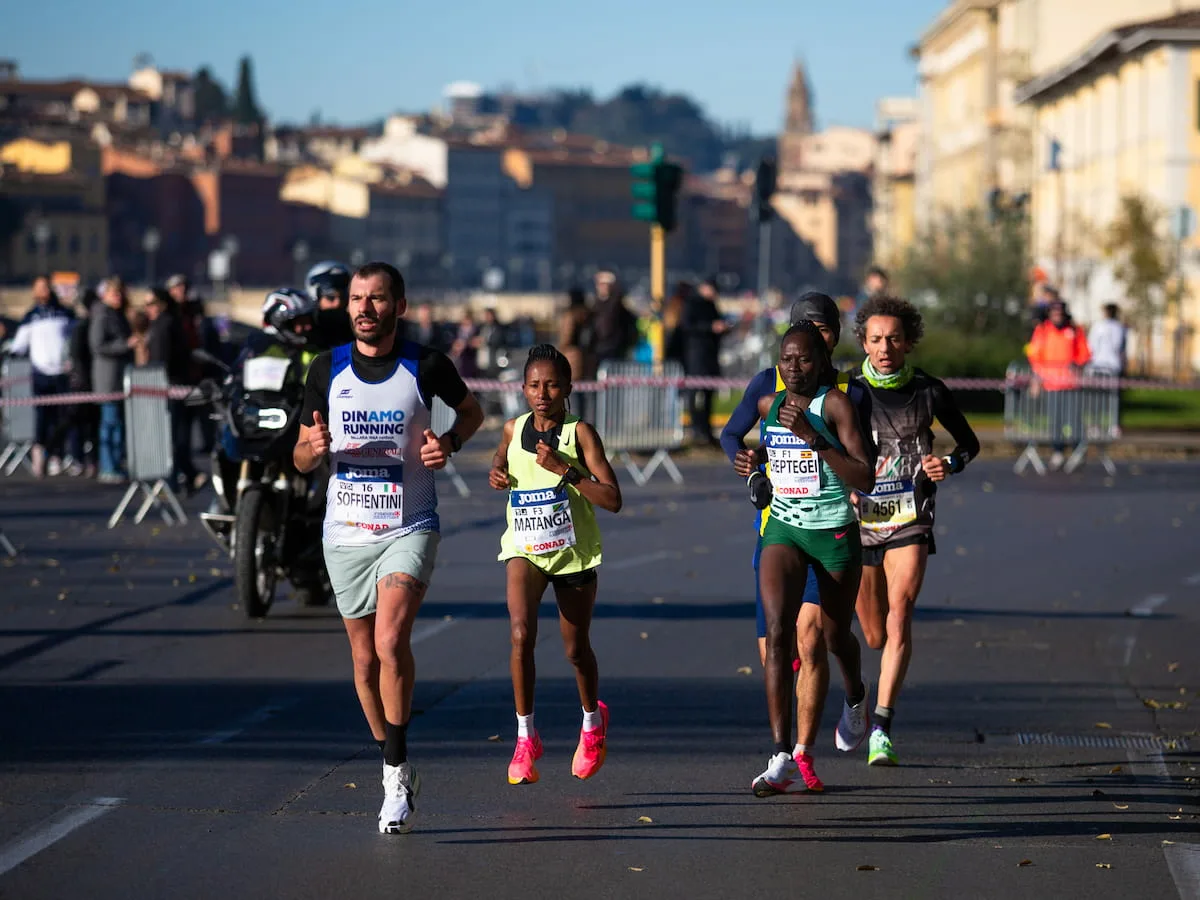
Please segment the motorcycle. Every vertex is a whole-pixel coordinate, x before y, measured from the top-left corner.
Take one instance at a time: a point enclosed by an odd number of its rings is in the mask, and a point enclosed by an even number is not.
[[[190,405],[214,407],[214,417],[226,426],[213,454],[212,483],[217,496],[211,509],[200,514],[201,521],[214,540],[233,560],[236,599],[249,618],[263,618],[273,604],[280,579],[291,581],[303,606],[317,606],[327,604],[331,591],[323,561],[320,537],[324,511],[324,466],[309,475],[296,472],[291,459],[298,434],[303,394],[302,380],[290,369],[297,364],[291,360],[264,356],[247,359],[239,372],[203,350],[193,351],[195,360],[225,373],[221,384],[206,378],[185,401]]]

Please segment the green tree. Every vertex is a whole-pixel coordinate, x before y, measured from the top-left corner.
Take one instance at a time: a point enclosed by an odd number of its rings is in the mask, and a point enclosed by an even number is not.
[[[1104,243],[1105,255],[1112,261],[1115,280],[1124,285],[1130,305],[1128,321],[1133,322],[1139,337],[1138,359],[1140,368],[1145,371],[1149,365],[1154,327],[1162,311],[1161,299],[1165,291],[1172,255],[1167,241],[1161,237],[1162,211],[1145,198],[1138,195],[1125,195],[1121,200],[1117,216],[1108,227]]]
[[[975,208],[964,212],[948,214],[935,226],[924,230],[911,245],[894,277],[902,294],[918,302],[931,326],[960,334],[1010,340],[1021,335],[1026,326],[1022,318],[1029,290],[1029,228],[1023,210],[1003,211],[992,217]]]
[[[218,121],[225,118],[228,112],[228,101],[225,89],[212,75],[208,67],[204,66],[196,72],[193,82],[195,117],[197,123]]]
[[[263,117],[256,101],[253,80],[252,62],[249,56],[244,56],[240,59],[238,80],[232,112],[234,120],[239,123],[248,125],[262,123]]]

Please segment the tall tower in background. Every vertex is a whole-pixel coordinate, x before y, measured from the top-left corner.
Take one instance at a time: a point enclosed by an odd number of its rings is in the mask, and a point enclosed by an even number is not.
[[[787,106],[784,130],[779,138],[778,147],[779,175],[783,176],[799,172],[803,167],[803,144],[806,137],[814,133],[813,98],[806,71],[802,63],[798,60],[794,66],[787,96]]]

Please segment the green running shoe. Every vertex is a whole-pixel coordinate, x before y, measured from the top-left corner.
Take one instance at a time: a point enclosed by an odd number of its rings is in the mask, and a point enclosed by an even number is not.
[[[870,734],[869,743],[868,766],[894,766],[898,764],[897,756],[893,749],[892,743],[888,734],[879,728],[874,728]]]

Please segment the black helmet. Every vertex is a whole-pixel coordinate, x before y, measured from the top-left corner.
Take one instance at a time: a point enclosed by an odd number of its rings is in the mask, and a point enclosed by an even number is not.
[[[326,261],[315,264],[309,271],[306,277],[306,288],[314,303],[318,303],[323,296],[335,296],[341,299],[347,299],[351,273],[348,267],[340,263],[332,261]]]
[[[790,316],[790,323],[795,324],[800,321],[807,320],[825,325],[833,332],[835,345],[840,338],[841,326],[841,314],[835,301],[827,294],[815,291],[808,291],[801,295],[792,306]]]
[[[312,316],[316,309],[316,302],[307,294],[292,288],[279,288],[268,293],[262,308],[264,331],[281,340],[296,345],[303,345],[308,341],[305,336],[296,334],[291,325],[295,320],[307,315]]]

